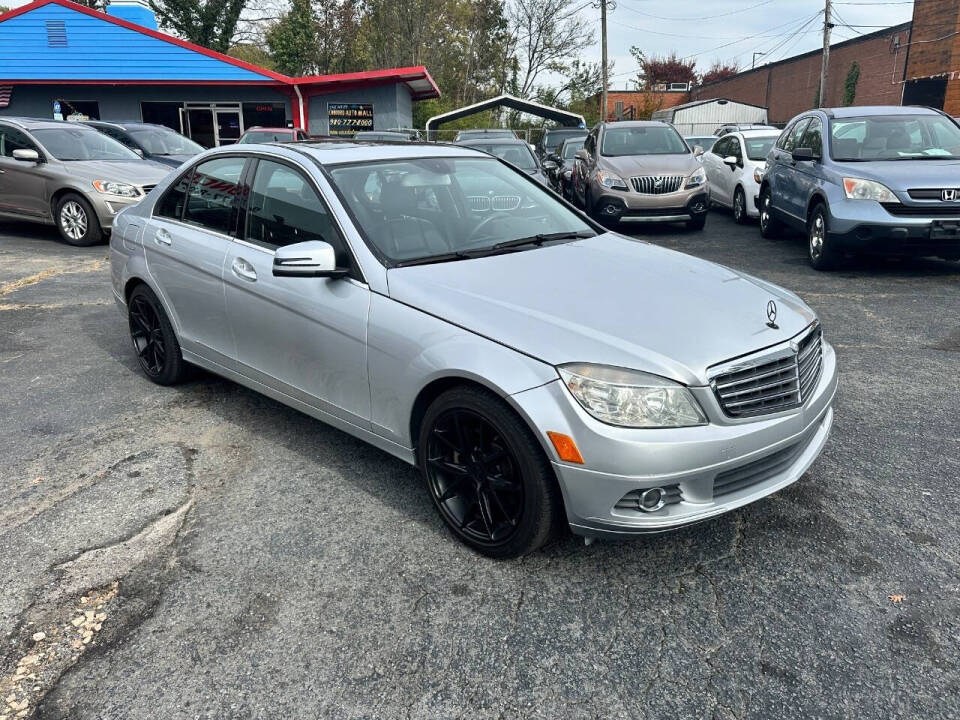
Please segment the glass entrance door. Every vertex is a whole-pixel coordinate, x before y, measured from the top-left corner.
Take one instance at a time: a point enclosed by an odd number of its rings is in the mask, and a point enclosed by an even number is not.
[[[225,107],[211,105],[202,107],[194,106],[188,106],[186,110],[188,134],[193,140],[207,148],[237,143],[243,131],[243,122],[239,106],[233,105]]]

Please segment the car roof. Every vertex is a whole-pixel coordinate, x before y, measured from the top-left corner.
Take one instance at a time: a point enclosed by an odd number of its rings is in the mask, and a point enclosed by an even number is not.
[[[757,137],[778,137],[781,132],[780,130],[773,128],[758,128],[754,129],[742,130],[732,134],[737,134],[746,138]]]
[[[245,130],[245,133],[253,131],[276,132],[287,132],[291,133],[301,128],[277,127],[255,126],[251,126]]]
[[[826,108],[822,109],[828,114],[836,118],[893,115],[940,115],[940,111],[924,106],[852,106],[850,107]]]
[[[46,129],[62,128],[66,126],[75,127],[80,127],[95,132],[97,131],[81,122],[66,121],[50,119],[18,117],[0,117],[0,121],[5,121],[27,130]]]
[[[636,120],[632,121],[619,121],[603,123],[606,128],[616,127],[617,128],[645,127],[668,126],[669,124],[660,120]]]
[[[506,137],[491,137],[493,138],[479,139],[473,139],[461,141],[458,144],[462,146],[480,146],[492,143],[499,145],[517,145],[528,146],[527,142],[523,139]]]
[[[154,123],[145,123],[137,121],[113,121],[91,120],[81,121],[84,124],[94,127],[103,126],[116,127],[122,129],[128,130],[146,128],[163,128],[175,132],[166,126]]]
[[[372,162],[384,160],[395,160],[456,157],[489,158],[488,154],[462,145],[416,142],[403,143],[383,142],[354,142],[347,140],[321,141],[305,141],[293,144],[269,143],[253,143],[241,146],[247,151],[270,149],[274,147],[284,147],[309,156],[322,165],[331,165],[350,162]],[[236,146],[226,146],[228,152],[237,152]]]
[[[571,128],[567,127],[565,128],[551,128],[544,130],[545,134],[580,134],[587,135],[589,131],[584,128]]]

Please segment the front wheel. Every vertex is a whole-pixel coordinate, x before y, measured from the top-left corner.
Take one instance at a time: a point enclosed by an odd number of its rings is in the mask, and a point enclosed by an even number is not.
[[[769,186],[765,186],[761,191],[759,203],[760,225],[761,234],[764,238],[771,239],[778,237],[781,231],[781,226],[779,221],[774,217],[772,208],[771,197]]]
[[[443,393],[428,409],[421,424],[417,450],[418,465],[434,505],[449,528],[460,540],[482,554],[497,558],[515,558],[539,549],[553,534],[562,518],[560,495],[550,463],[530,430],[511,409],[492,393],[474,387],[458,387]]]
[[[73,193],[67,193],[57,201],[55,209],[55,220],[62,239],[69,244],[75,246],[89,246],[97,244],[102,240],[103,234],[99,221],[89,202],[79,194]]]
[[[807,224],[808,246],[808,256],[810,264],[814,269],[823,271],[835,268],[840,262],[841,254],[835,246],[835,242],[830,239],[826,207],[821,203],[817,203],[811,212]]]
[[[741,224],[747,224],[748,218],[745,193],[742,188],[738,186],[735,192],[733,202],[733,218],[736,223]]]

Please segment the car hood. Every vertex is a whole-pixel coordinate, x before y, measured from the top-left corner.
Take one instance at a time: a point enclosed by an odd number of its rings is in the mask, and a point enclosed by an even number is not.
[[[148,160],[124,161],[101,161],[86,160],[82,161],[66,161],[62,164],[71,175],[84,179],[123,182],[135,185],[154,185],[164,179],[170,171],[171,167]]]
[[[846,177],[855,177],[878,181],[895,191],[905,191],[912,188],[952,188],[957,186],[957,178],[960,173],[960,160],[915,160],[855,162],[837,162],[834,166],[838,173]]]
[[[601,168],[609,170],[623,177],[628,177],[642,175],[689,175],[702,166],[692,154],[673,154],[669,155],[602,156],[600,157],[599,162]]]
[[[387,272],[390,297],[556,366],[568,362],[592,362],[653,372],[690,385],[705,384],[707,367],[783,341],[800,332],[816,318],[813,312],[792,293],[716,264],[611,233],[583,240],[478,259],[392,269]],[[777,303],[777,330],[767,326],[766,308],[771,299]]]

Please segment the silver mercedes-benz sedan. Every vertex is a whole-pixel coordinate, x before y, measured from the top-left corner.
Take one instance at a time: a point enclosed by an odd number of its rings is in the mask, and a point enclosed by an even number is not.
[[[537,549],[566,523],[586,538],[661,531],[704,520],[771,494],[797,480],[820,453],[831,429],[836,378],[835,356],[814,313],[795,294],[743,273],[606,231],[550,191],[502,161],[469,148],[418,144],[377,145],[328,142],[238,146],[207,151],[118,216],[110,244],[115,298],[128,318],[134,352],[145,375],[158,384],[176,383],[189,363],[223,375],[367,441],[417,467],[442,518],[458,538],[485,555],[511,558]]]

